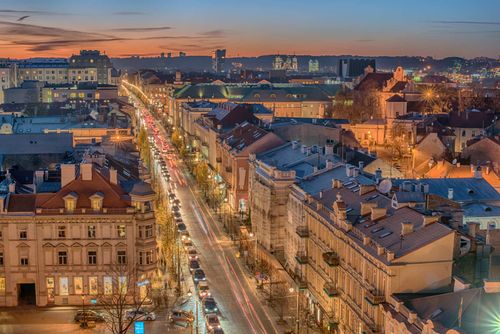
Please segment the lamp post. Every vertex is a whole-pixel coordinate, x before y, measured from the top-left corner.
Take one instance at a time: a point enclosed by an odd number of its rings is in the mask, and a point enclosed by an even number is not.
[[[85,310],[85,294],[82,294],[81,298],[82,300],[82,307],[83,321],[81,325],[82,328],[87,328],[87,324]]]

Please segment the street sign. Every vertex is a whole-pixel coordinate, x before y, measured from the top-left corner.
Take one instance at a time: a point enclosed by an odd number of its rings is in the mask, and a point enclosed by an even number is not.
[[[147,285],[151,282],[150,281],[146,279],[146,280],[139,282],[136,284],[140,287],[146,285]]]
[[[136,321],[134,324],[134,334],[145,334],[145,331],[144,322],[140,321]]]

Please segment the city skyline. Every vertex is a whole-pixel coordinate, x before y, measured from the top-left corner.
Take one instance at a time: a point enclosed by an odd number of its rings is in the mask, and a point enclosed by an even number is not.
[[[132,55],[155,56],[163,52],[186,52],[190,55],[209,55],[213,49],[227,48],[229,57],[274,54],[295,54],[328,55],[351,54],[369,56],[385,55],[390,56],[409,55],[442,57],[455,56],[470,58],[480,56],[499,57],[500,21],[494,16],[500,9],[500,4],[494,1],[484,0],[474,3],[463,1],[433,3],[428,0],[399,7],[392,1],[363,2],[355,4],[335,1],[331,2],[317,0],[306,3],[299,1],[277,1],[270,3],[258,0],[251,3],[241,3],[237,6],[226,0],[218,0],[208,3],[200,0],[180,1],[147,1],[140,3],[109,1],[103,4],[93,0],[83,3],[54,0],[43,3],[31,0],[20,3],[7,0],[0,9],[0,57],[24,58],[38,56],[65,57],[82,49],[99,49],[114,57],[126,57]]]

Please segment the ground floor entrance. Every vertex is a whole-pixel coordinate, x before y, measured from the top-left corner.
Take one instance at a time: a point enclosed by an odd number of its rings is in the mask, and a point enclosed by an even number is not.
[[[36,305],[36,292],[35,283],[25,283],[21,284],[18,284],[18,305]]]

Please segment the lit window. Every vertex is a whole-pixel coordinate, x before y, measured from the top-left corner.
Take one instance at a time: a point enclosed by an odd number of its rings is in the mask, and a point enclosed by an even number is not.
[[[145,238],[149,238],[153,237],[153,225],[147,225],[145,228]]]
[[[96,238],[96,226],[92,225],[90,226],[88,226],[88,238]]]
[[[126,236],[126,226],[124,225],[118,225],[117,228],[117,233],[119,238],[125,238]]]

